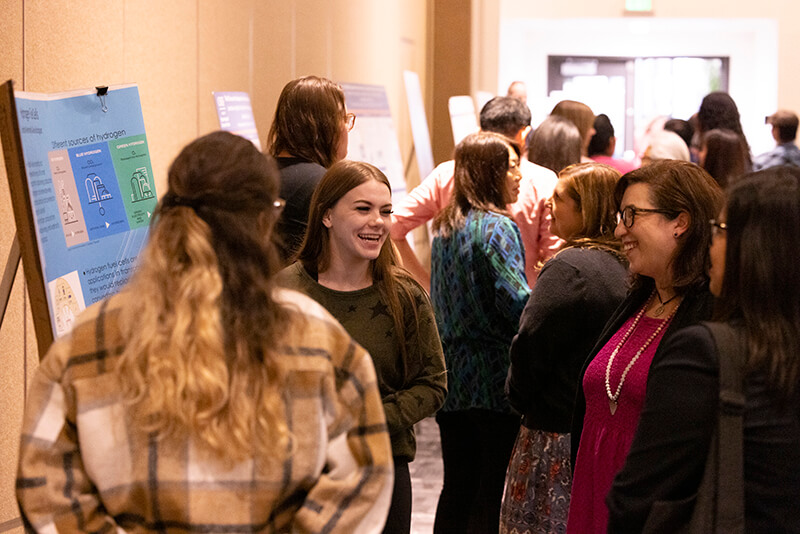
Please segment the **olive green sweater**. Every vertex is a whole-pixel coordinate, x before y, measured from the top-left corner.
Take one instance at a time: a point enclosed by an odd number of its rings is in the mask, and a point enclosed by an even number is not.
[[[353,338],[369,352],[375,367],[394,456],[409,461],[414,460],[416,445],[413,424],[435,413],[442,404],[446,395],[446,373],[442,349],[430,301],[424,290],[412,279],[401,279],[400,283],[410,288],[415,298],[418,321],[415,325],[413,310],[404,310],[406,339],[397,339],[390,311],[375,285],[356,291],[336,291],[323,286],[297,262],[289,266],[278,274],[278,283],[306,294],[324,306],[344,327]],[[405,342],[409,361],[403,366],[401,344]]]

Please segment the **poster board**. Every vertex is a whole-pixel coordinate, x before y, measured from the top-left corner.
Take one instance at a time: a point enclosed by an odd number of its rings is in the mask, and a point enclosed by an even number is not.
[[[86,307],[118,291],[127,282],[135,267],[136,260],[146,241],[150,220],[157,203],[157,197],[137,86],[127,85],[50,94],[15,92],[11,79],[0,90],[0,131],[24,270],[28,287],[40,357],[44,355],[53,340],[69,332],[78,314]]]
[[[458,145],[466,136],[479,130],[479,125],[474,102],[471,96],[464,95],[450,97],[448,101],[448,108],[450,116],[452,131],[455,145]]]
[[[412,134],[419,173],[421,180],[428,176],[434,169],[434,161],[428,125],[418,73],[411,71],[404,71],[404,80]]]
[[[253,142],[256,147],[261,151],[261,144],[258,133],[252,108],[250,97],[247,92],[212,92],[221,130],[227,131],[245,138]]]
[[[348,112],[354,112],[357,118],[353,129],[349,135],[348,151],[347,158],[351,160],[365,161],[379,168],[389,179],[392,189],[392,199],[395,204],[406,195],[406,185],[403,162],[392,118],[386,91],[383,86],[377,85],[342,83]]]

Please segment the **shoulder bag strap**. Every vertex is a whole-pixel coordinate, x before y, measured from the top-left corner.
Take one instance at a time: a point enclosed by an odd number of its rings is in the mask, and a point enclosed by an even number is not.
[[[745,363],[746,341],[739,331],[724,323],[706,322],[702,324],[708,328],[714,338],[718,354],[720,374],[718,453],[718,475],[715,499],[716,519],[715,531],[719,533],[744,533],[744,484],[743,461],[743,417],[745,402],[743,387],[743,371]]]

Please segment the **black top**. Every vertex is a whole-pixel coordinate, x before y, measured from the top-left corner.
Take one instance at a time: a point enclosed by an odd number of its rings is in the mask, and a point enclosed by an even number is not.
[[[575,406],[572,422],[571,437],[571,457],[573,469],[575,465],[586,409],[586,401],[582,385],[584,375],[589,364],[596,355],[622,326],[629,317],[636,313],[652,293],[655,285],[651,279],[645,279],[648,281],[632,291],[616,311],[605,327],[589,356],[585,361],[579,376]],[[683,295],[683,299],[678,309],[664,333],[661,341],[656,349],[654,360],[658,359],[669,336],[682,328],[711,318],[713,307],[713,295],[708,291],[708,281],[701,281],[691,288]]]
[[[566,433],[570,431],[573,410],[581,367],[609,318],[625,297],[627,290],[627,269],[612,253],[596,249],[582,248],[569,248],[560,252],[543,267],[521,317],[519,333],[514,337],[510,352],[511,365],[506,383],[506,393],[513,408],[524,415],[523,424],[530,428],[550,432]]]
[[[661,344],[664,348],[654,357],[648,379],[646,397],[639,425],[625,465],[615,479],[607,501],[610,514],[609,532],[640,532],[654,502],[660,500],[672,501],[689,497],[698,491],[717,418],[719,387],[719,362],[713,338],[706,328],[694,325],[679,332]],[[783,410],[770,394],[763,373],[752,373],[745,378],[744,390],[746,397],[743,425],[744,444],[745,512],[746,532],[800,533],[800,419],[797,402]]]
[[[279,239],[279,248],[285,262],[289,261],[299,249],[304,238],[308,219],[311,198],[315,188],[327,170],[320,165],[302,158],[290,157],[277,157],[276,159],[281,175],[280,197],[285,200],[285,206],[277,224],[276,233]]]

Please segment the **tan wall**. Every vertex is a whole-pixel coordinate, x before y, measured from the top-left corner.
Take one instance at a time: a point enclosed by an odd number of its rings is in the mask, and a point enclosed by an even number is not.
[[[796,67],[797,48],[800,41],[800,27],[796,22],[800,17],[800,2],[782,0],[744,1],[714,0],[653,0],[653,17],[676,18],[768,18],[778,20],[778,107],[800,111],[800,71]],[[571,0],[567,2],[531,2],[527,0],[475,0],[493,5],[500,13],[500,19],[527,18],[546,19],[623,17],[624,0]],[[475,90],[497,90],[497,53],[489,58],[483,54],[481,71],[484,75]],[[494,26],[483,34],[482,38],[486,48],[497,48],[498,27]]]
[[[128,82],[138,83],[158,192],[164,192],[168,165],[182,146],[191,140],[218,127],[211,91],[240,90],[250,92],[260,136],[266,138],[277,97],[284,84],[294,77],[314,73],[341,82],[380,84],[386,86],[404,162],[409,159],[412,143],[402,75],[404,69],[418,72],[423,90],[430,96],[427,49],[429,0],[149,0],[0,0],[0,82],[15,79],[16,89],[37,92],[51,92]],[[0,531],[22,532],[13,522],[18,516],[13,490],[19,430],[26,384],[35,369],[38,355],[22,273],[19,269],[0,337]],[[0,259],[5,262],[15,229],[4,166],[0,166]],[[411,186],[420,180],[414,164],[407,178]]]

